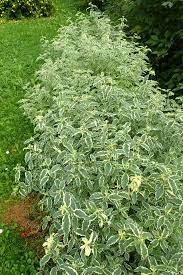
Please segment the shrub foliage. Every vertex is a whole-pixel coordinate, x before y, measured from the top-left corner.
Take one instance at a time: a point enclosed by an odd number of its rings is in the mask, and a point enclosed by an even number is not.
[[[26,97],[22,102],[25,113],[35,125],[35,135],[26,142],[25,168],[17,165],[16,180],[20,185],[20,192],[24,197],[33,190],[42,194],[41,206],[47,213],[43,221],[43,229],[49,229],[48,236],[44,244],[45,255],[40,262],[40,275],[47,266],[51,266],[51,274],[58,274],[62,271],[69,275],[84,274],[154,274],[179,274],[183,268],[183,258],[182,225],[183,221],[182,180],[183,163],[182,158],[183,139],[182,134],[182,113],[178,112],[173,115],[164,112],[165,100],[155,82],[148,79],[151,72],[147,65],[146,49],[138,46],[135,42],[127,40],[123,31],[124,22],[114,28],[111,24],[110,20],[92,11],[89,17],[78,15],[76,22],[60,29],[58,36],[51,44],[45,42],[46,47],[42,58],[45,62],[37,73],[37,85],[28,87]]]
[[[41,16],[45,17],[51,15],[51,14],[53,10],[53,5],[51,0],[1,0],[0,3],[0,17],[4,17],[10,19],[19,19],[22,17],[41,17]]]

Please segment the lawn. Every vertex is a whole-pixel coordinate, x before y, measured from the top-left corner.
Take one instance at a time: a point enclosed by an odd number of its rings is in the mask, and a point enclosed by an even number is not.
[[[24,158],[24,141],[31,136],[33,130],[31,125],[28,120],[24,117],[22,110],[20,109],[19,102],[24,96],[24,85],[29,82],[34,80],[34,73],[40,64],[36,61],[42,49],[40,41],[43,36],[50,40],[56,35],[58,29],[61,24],[66,24],[67,18],[75,15],[77,7],[77,1],[62,0],[64,1],[55,0],[56,11],[53,17],[49,18],[14,21],[0,21],[0,215],[8,208],[11,194],[15,186],[14,179],[14,168],[17,163],[22,163]],[[0,245],[4,245],[0,255],[0,274],[4,275],[17,274],[33,274],[35,271],[25,270],[22,266],[20,272],[19,261],[24,265],[29,257],[29,262],[33,258],[32,254],[25,254],[24,244],[18,236],[14,236],[11,231],[7,231],[5,237],[1,236]],[[0,219],[0,229],[2,226],[2,219]]]

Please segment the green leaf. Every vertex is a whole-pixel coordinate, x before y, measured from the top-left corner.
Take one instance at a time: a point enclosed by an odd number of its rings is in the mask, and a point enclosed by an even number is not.
[[[106,245],[108,246],[112,246],[113,245],[119,241],[119,236],[118,235],[115,235],[111,236],[108,240]]]
[[[70,152],[72,153],[74,150],[73,146],[69,141],[63,140],[62,143],[65,148]]]
[[[54,197],[54,204],[56,205],[57,204],[61,204],[62,198],[61,194],[56,194]]]
[[[137,202],[137,196],[138,196],[137,192],[132,192],[131,195],[132,204],[135,205]]]
[[[148,268],[141,266],[138,267],[133,271],[142,273],[147,274],[151,274],[151,272]]]
[[[67,266],[63,264],[59,266],[61,267],[60,268],[65,271],[67,275],[78,275],[78,273],[75,269],[70,266]]]
[[[46,177],[41,178],[40,183],[40,187],[43,188],[44,188],[49,179],[49,176],[44,176]]]
[[[61,168],[60,164],[58,164],[54,165],[51,169],[51,173],[55,173],[60,170],[61,170]]]
[[[169,178],[168,181],[170,187],[172,192],[175,194],[176,194],[178,190],[177,187],[176,182],[173,178]]]
[[[28,163],[30,161],[31,157],[31,152],[30,151],[26,153],[25,156],[25,162]]]
[[[103,198],[103,194],[99,192],[96,192],[94,193],[90,196],[91,201],[92,200],[101,200]]]
[[[56,221],[54,222],[54,226],[57,230],[61,230],[62,228],[61,222]]]
[[[165,217],[164,216],[160,216],[157,221],[157,227],[158,229],[162,227],[164,225],[165,221]]]
[[[100,176],[99,179],[99,186],[101,187],[105,186],[105,177],[104,176]]]
[[[89,176],[87,170],[84,168],[79,168],[79,172],[83,178],[89,178]]]
[[[125,251],[130,247],[134,245],[134,240],[131,238],[129,238],[123,241],[123,246],[125,250]]]
[[[71,227],[71,222],[70,215],[69,214],[65,214],[63,217],[62,222],[62,227],[65,237],[67,237],[69,235]]]
[[[109,195],[109,200],[115,201],[119,201],[124,199],[123,198],[122,196],[118,194],[113,193]]]
[[[142,259],[146,259],[148,256],[148,249],[145,243],[146,242],[141,242],[140,245],[140,252]]]
[[[48,156],[45,160],[45,164],[48,166],[50,166],[52,162],[51,158],[49,157]]]
[[[130,144],[124,143],[123,146],[123,151],[125,156],[128,157],[130,156]]]
[[[112,170],[112,164],[108,162],[106,162],[104,166],[104,169],[105,175],[109,176],[110,174],[111,176]]]
[[[159,183],[159,184],[156,185],[155,192],[155,196],[156,200],[159,200],[164,194],[164,186],[163,185]]]
[[[31,184],[32,182],[32,175],[30,171],[26,171],[25,174],[25,179],[27,184]]]
[[[58,178],[54,180],[54,185],[57,189],[61,190],[65,188],[65,182],[64,181],[59,179],[60,178]]]
[[[124,173],[121,178],[121,185],[124,189],[125,188],[128,186],[129,182],[129,177],[127,173]]]
[[[51,211],[52,209],[52,198],[50,197],[49,196],[46,200],[46,205],[47,209]]]
[[[75,244],[76,241],[73,237],[69,240],[68,245],[67,253],[70,253],[73,248]]]
[[[89,228],[91,224],[91,221],[89,220],[83,220],[82,225],[82,230],[84,231],[88,231]]]
[[[113,275],[121,275],[122,273],[121,268],[118,268],[114,270],[112,274]]]
[[[87,274],[85,275],[90,274],[103,274],[103,268],[101,267],[96,266],[92,267],[88,267],[85,272],[84,274]]]
[[[83,210],[79,209],[75,209],[74,211],[74,215],[78,218],[85,219],[87,219],[88,216],[87,215]]]
[[[18,183],[20,179],[21,174],[19,169],[18,171],[17,169],[15,176],[15,182]]]
[[[67,205],[65,206],[70,207],[71,203],[71,201],[72,197],[71,197],[70,193],[66,192],[64,193],[63,194],[63,202]]]
[[[93,144],[92,139],[90,135],[87,135],[85,139],[84,139],[87,147],[91,150],[93,146]]]
[[[52,268],[50,272],[50,275],[57,275],[58,273],[58,268],[56,266]]]
[[[179,207],[179,212],[182,213],[183,213],[183,201]]]
[[[50,255],[44,255],[40,261],[40,266],[43,267],[46,265],[46,264],[50,259],[51,258]]]

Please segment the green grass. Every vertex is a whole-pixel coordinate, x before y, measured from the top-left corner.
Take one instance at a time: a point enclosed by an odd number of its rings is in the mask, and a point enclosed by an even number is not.
[[[22,163],[24,158],[24,141],[32,135],[33,131],[31,124],[24,116],[18,102],[24,97],[24,91],[23,86],[34,79],[34,74],[39,65],[36,60],[42,50],[40,41],[43,36],[50,40],[56,35],[58,29],[61,24],[66,24],[68,17],[74,17],[79,1],[70,0],[55,0],[56,11],[54,16],[50,18],[35,19],[16,21],[0,21],[0,209],[0,215],[3,211],[3,206],[7,205],[7,200],[10,196],[15,185],[14,180],[14,168],[17,163]],[[25,245],[15,233],[15,231],[5,229],[0,236],[0,244],[1,248],[0,261],[0,275],[23,274],[34,274],[34,268],[35,258],[33,254],[29,255],[28,249]],[[27,261],[32,262],[33,269],[24,269],[20,264],[27,266]],[[0,219],[0,228],[4,227]]]
[[[19,107],[18,101],[24,96],[23,86],[33,78],[35,70],[39,66],[36,60],[41,51],[41,46],[40,39],[43,37],[50,39],[55,36],[60,25],[66,23],[68,17],[72,17],[75,13],[75,7],[71,4],[78,1],[61,0],[57,0],[57,6],[56,15],[51,18],[37,19],[7,22],[1,22],[0,27],[0,197],[7,197],[11,193],[14,183],[14,167],[23,160],[23,143],[32,134],[32,128],[30,124],[23,115]]]

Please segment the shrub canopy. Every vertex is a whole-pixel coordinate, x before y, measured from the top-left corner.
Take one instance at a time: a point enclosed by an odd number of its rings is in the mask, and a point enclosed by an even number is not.
[[[44,243],[45,255],[41,260],[41,271],[50,263],[52,267],[51,273],[64,271],[68,274],[107,274],[111,275],[124,274],[178,274],[183,270],[182,213],[183,207],[182,198],[182,175],[183,167],[182,150],[183,146],[182,125],[182,113],[177,111],[174,115],[164,112],[165,100],[155,82],[148,78],[152,72],[147,63],[146,49],[126,39],[123,29],[124,21],[117,27],[112,26],[108,18],[92,11],[90,16],[78,15],[76,22],[60,29],[58,35],[50,44],[45,41],[45,51],[42,57],[44,63],[37,73],[37,85],[27,87],[27,93],[22,103],[25,113],[35,125],[35,135],[26,142],[25,167],[17,166],[16,180],[20,185],[21,193],[24,197],[33,190],[42,195],[41,205],[47,214],[43,221],[43,229],[49,229],[48,237]]]

